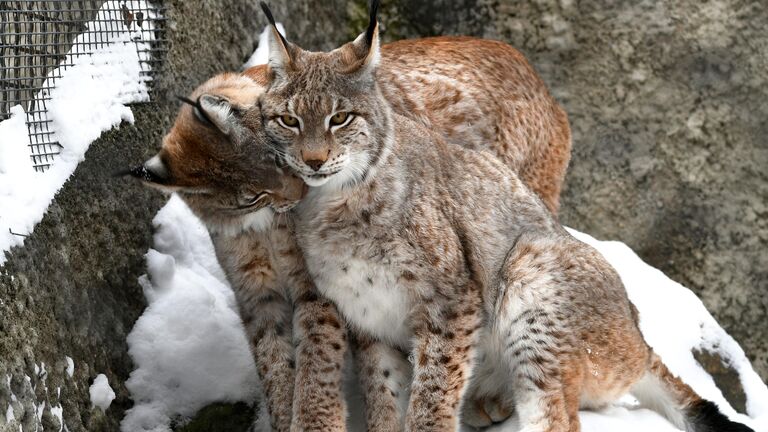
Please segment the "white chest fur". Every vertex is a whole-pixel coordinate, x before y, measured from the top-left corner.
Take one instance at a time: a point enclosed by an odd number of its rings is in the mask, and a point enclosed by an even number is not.
[[[342,254],[336,257],[322,256],[307,257],[309,261],[314,261],[315,282],[322,293],[334,302],[348,321],[356,327],[386,342],[403,347],[407,347],[411,334],[407,321],[409,306],[409,295],[397,282],[399,272],[391,266]]]

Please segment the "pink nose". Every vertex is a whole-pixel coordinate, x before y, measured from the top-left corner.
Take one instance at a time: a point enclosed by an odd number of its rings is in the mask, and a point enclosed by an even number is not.
[[[319,150],[302,150],[301,153],[303,161],[312,169],[317,172],[327,160],[330,153],[330,149],[321,149]]]

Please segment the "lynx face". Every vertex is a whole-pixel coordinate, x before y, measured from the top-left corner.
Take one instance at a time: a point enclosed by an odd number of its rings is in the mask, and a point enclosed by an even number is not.
[[[165,137],[160,152],[142,165],[131,170],[131,174],[151,186],[165,191],[178,193],[196,214],[214,232],[236,233],[246,229],[262,230],[270,225],[275,214],[289,210],[301,199],[305,188],[300,179],[283,170],[285,164],[267,149],[265,136],[261,127],[261,114],[255,105],[264,88],[251,78],[236,74],[224,74],[213,78],[199,87],[183,105],[170,132]]]
[[[387,130],[388,114],[382,107],[381,97],[375,81],[375,65],[378,59],[378,34],[363,34],[354,41],[329,53],[318,53],[305,51],[286,41],[274,29],[270,44],[270,60],[271,84],[261,100],[266,132],[274,145],[274,149],[309,186],[321,186],[340,187],[357,182],[365,178],[369,169],[380,158],[385,137],[379,136]]]

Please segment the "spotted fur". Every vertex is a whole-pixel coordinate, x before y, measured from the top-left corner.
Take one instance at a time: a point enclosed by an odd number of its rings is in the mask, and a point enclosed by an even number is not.
[[[544,204],[499,156],[454,145],[420,124],[395,113],[375,76],[379,63],[377,25],[372,21],[373,30],[331,53],[306,52],[294,45],[271,49],[272,80],[261,101],[267,131],[278,152],[313,187],[296,209],[296,232],[309,271],[322,294],[333,301],[351,325],[362,334],[408,352],[414,368],[405,426],[407,431],[457,431],[467,388],[480,385],[480,392],[511,398],[525,431],[579,432],[578,408],[602,406],[630,390],[648,374],[658,378],[689,430],[706,430],[688,413],[702,401],[691,389],[671,377],[643,339],[636,314],[618,275],[597,251],[567,234]],[[303,154],[307,150],[327,154],[328,172],[309,165]],[[325,119],[330,116],[353,120],[333,129]],[[271,44],[286,44],[284,39],[274,37]]]
[[[267,81],[265,67],[255,67],[241,75],[225,74],[212,79],[193,92],[189,101],[213,108],[200,115],[193,106],[184,105],[160,152],[135,172],[155,187],[179,193],[211,231],[220,259],[233,286],[266,391],[274,430],[287,430],[290,417],[305,430],[343,429],[343,404],[331,383],[336,381],[336,366],[346,346],[343,334],[329,328],[329,335],[312,323],[318,308],[331,311],[332,305],[312,302],[302,309],[296,299],[305,298],[302,291],[288,289],[292,286],[310,286],[298,276],[301,261],[290,235],[291,221],[284,212],[293,207],[303,192],[303,183],[290,175],[267,148],[261,127],[261,113],[254,103]],[[551,209],[556,211],[560,187],[570,153],[570,134],[565,113],[549,95],[540,79],[517,51],[499,42],[454,37],[405,41],[383,46],[382,57],[388,66],[380,68],[380,82],[398,111],[426,125],[443,131],[446,138],[476,149],[488,149],[526,174],[528,183],[541,193]],[[363,370],[371,372],[361,378],[373,392],[366,394],[370,430],[392,430],[404,418],[389,415],[393,409],[404,412],[403,400],[407,401],[410,372],[405,371],[401,352],[370,340],[365,351],[354,355]],[[325,362],[305,361],[299,354],[315,355],[322,350],[311,342],[330,343]],[[498,125],[498,130],[487,142],[489,125]],[[269,192],[254,205],[246,205],[263,192]],[[297,399],[293,405],[286,402],[294,392]],[[280,247],[289,252],[286,256],[276,252]],[[286,384],[295,378],[295,391]],[[335,351],[334,340],[343,348]],[[204,95],[216,96],[211,99],[200,99]],[[391,391],[380,391],[382,384]]]
[[[133,171],[152,186],[179,194],[210,231],[217,256],[233,288],[264,392],[263,404],[268,414],[269,431],[346,431],[346,408],[341,389],[341,367],[347,347],[346,328],[334,305],[318,295],[313,283],[306,273],[301,254],[293,239],[291,222],[286,213],[302,196],[305,186],[301,180],[282,170],[280,162],[265,147],[260,115],[256,102],[263,89],[263,67],[244,74],[225,74],[213,78],[198,88],[181,110],[158,155]]]

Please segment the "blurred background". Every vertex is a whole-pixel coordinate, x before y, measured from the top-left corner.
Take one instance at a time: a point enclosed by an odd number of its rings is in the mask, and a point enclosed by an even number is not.
[[[438,35],[461,34],[504,40],[525,54],[569,114],[573,135],[573,154],[562,198],[561,222],[596,237],[625,241],[646,261],[696,292],[720,323],[742,345],[763,380],[768,379],[768,53],[768,8],[763,0],[591,1],[563,0],[383,0],[380,17],[383,41]],[[122,384],[132,369],[124,339],[146,304],[136,278],[145,272],[144,255],[151,244],[151,218],[166,199],[109,175],[154,155],[178,108],[173,95],[186,93],[217,72],[238,69],[254,50],[265,21],[255,1],[216,0],[198,1],[170,0],[162,2],[167,50],[155,77],[151,103],[133,106],[136,122],[105,134],[91,145],[85,159],[60,191],[47,214],[21,248],[13,248],[0,272],[0,375],[13,377],[0,383],[0,408],[12,393],[29,401],[46,399],[37,383],[47,380],[48,388],[69,388],[64,410],[70,430],[114,430],[131,402]],[[308,49],[331,49],[359,35],[368,21],[366,0],[270,0],[276,19],[284,24],[289,39]],[[82,360],[74,373],[86,382],[101,372],[108,376],[118,396],[107,414],[91,410],[87,385],[74,385],[64,379],[64,354]],[[699,360],[720,379],[727,383],[730,374],[721,361],[703,356]],[[48,369],[43,376],[34,368],[43,361]]]

